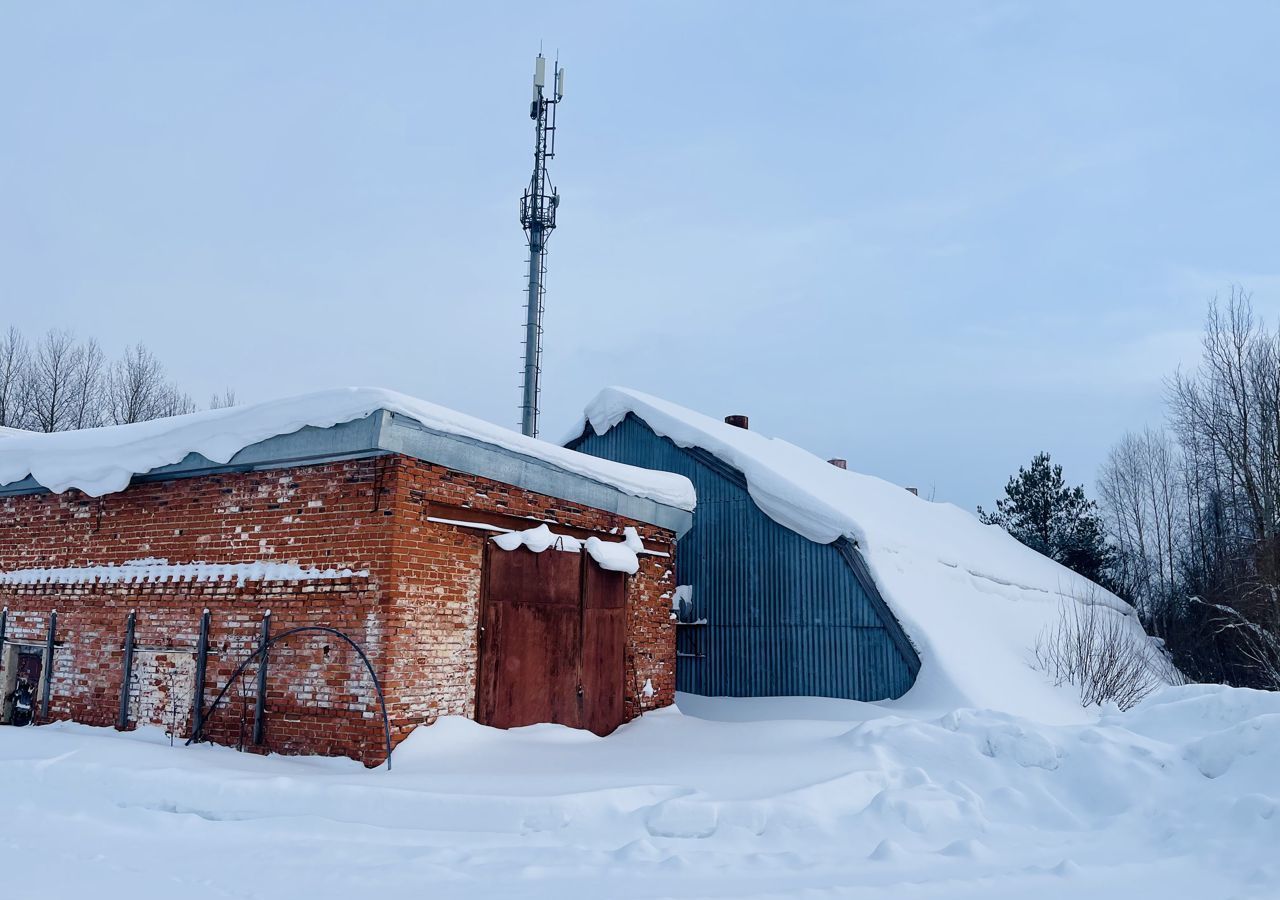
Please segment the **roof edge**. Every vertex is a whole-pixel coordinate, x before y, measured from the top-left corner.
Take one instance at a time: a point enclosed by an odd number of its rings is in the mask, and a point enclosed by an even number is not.
[[[242,448],[225,463],[217,463],[194,451],[182,460],[135,475],[130,484],[182,479],[217,474],[282,469],[379,456],[395,453],[470,474],[493,479],[523,489],[600,509],[673,531],[679,538],[692,526],[692,512],[647,498],[637,497],[613,485],[471,437],[432,429],[405,415],[380,408],[363,417],[325,427],[306,426],[288,434],[276,435]],[[51,493],[31,476],[0,488],[0,497]]]
[[[842,537],[833,542],[840,555],[850,567],[855,577],[882,619],[886,631],[901,655],[905,664],[909,670],[913,680],[918,677],[921,667],[921,661],[918,651],[896,615],[880,591],[856,543],[848,537]]]
[[[455,470],[490,478],[525,489],[614,513],[673,531],[680,538],[692,527],[693,515],[691,511],[650,499],[633,495],[618,487],[583,474],[564,469],[548,461],[525,455],[467,436],[438,431],[398,413],[384,411],[389,419],[379,441],[382,449],[446,466]]]

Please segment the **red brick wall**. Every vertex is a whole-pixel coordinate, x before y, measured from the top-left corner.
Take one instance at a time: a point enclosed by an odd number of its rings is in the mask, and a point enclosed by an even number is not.
[[[430,521],[431,517],[511,526],[521,523],[531,528],[544,520],[621,539],[622,528],[635,527],[647,546],[664,555],[643,555],[641,571],[629,580],[628,680],[626,698],[628,718],[674,701],[675,629],[671,619],[670,592],[674,590],[673,573],[674,534],[630,519],[415,460],[401,458],[390,481],[396,526],[393,542],[394,579],[391,592],[401,651],[392,667],[397,699],[397,728],[401,734],[440,715],[475,716],[477,637],[483,551],[491,532]],[[647,680],[655,690],[651,698],[641,694]],[[431,678],[415,677],[421,671],[431,672]]]
[[[367,571],[365,578],[305,581],[0,586],[0,602],[10,608],[8,639],[43,645],[50,610],[59,613],[50,716],[103,725],[116,722],[126,615],[136,608],[135,694],[141,671],[164,696],[187,648],[194,649],[202,609],[212,610],[206,705],[256,645],[262,614],[270,608],[272,633],[303,625],[327,625],[344,631],[365,648],[384,683],[396,741],[442,714],[474,715],[480,563],[488,532],[427,521],[430,516],[511,523],[513,517],[538,519],[601,534],[635,526],[650,547],[670,554],[674,535],[613,515],[399,456],[350,462],[141,484],[99,499],[75,493],[0,498],[0,570],[116,564],[143,557],[163,557],[172,563],[272,561]],[[269,667],[265,750],[351,755],[371,763],[383,759],[381,721],[371,685],[354,653],[333,636],[299,635],[272,649]],[[671,558],[643,555],[641,573],[629,580],[628,715],[673,701],[675,630],[670,620]],[[253,666],[206,726],[208,737],[231,745],[251,738],[255,683]],[[187,735],[189,714],[168,704],[164,723]],[[651,698],[641,694],[647,680],[656,691]]]
[[[255,581],[242,586],[218,582],[173,584],[159,583],[72,586],[36,585],[0,588],[10,612],[7,639],[44,646],[52,608],[58,611],[49,718],[67,718],[93,725],[115,725],[118,711],[127,614],[136,609],[134,679],[131,690],[138,697],[168,686],[138,683],[156,655],[194,659],[202,609],[211,610],[210,647],[205,697],[206,708],[240,662],[256,649],[263,612],[270,608],[272,633],[303,625],[324,624],[348,633],[377,660],[381,638],[375,614],[378,593],[365,578],[308,583]],[[382,760],[380,711],[369,680],[353,653],[340,641],[328,636],[300,635],[272,649],[269,660],[265,751],[353,755],[370,763]],[[251,666],[206,725],[206,737],[224,744],[250,744],[256,691],[256,666]],[[172,730],[184,740],[190,733],[190,707],[183,703],[143,722]],[[317,593],[302,594],[303,586],[314,586]],[[375,715],[379,729],[370,727]]]
[[[94,499],[77,492],[0,498],[0,569],[116,563],[143,557],[165,557],[172,561],[242,562],[248,560],[294,560],[322,567],[386,569],[389,547],[388,509],[378,501],[385,493],[385,474],[393,463],[386,457],[268,472],[219,475],[134,485],[122,492]],[[23,531],[12,540],[8,537],[18,525]]]
[[[115,564],[146,557],[166,558],[172,563],[292,562],[306,566],[369,571],[366,578],[301,582],[227,582],[0,586],[0,600],[11,609],[8,638],[44,645],[50,610],[59,610],[49,715],[103,726],[116,722],[122,675],[122,649],[128,610],[137,609],[134,692],[147,688],[135,680],[155,648],[195,649],[202,609],[212,610],[206,705],[240,662],[256,648],[263,613],[270,609],[274,634],[296,626],[322,624],[348,632],[377,661],[385,656],[383,611],[390,564],[391,518],[380,502],[390,460],[383,458],[267,472],[222,475],[140,484],[98,499],[73,492],[0,498],[0,570]],[[371,684],[354,654],[332,637],[300,635],[272,650],[269,667],[265,750],[346,754],[372,762],[382,758],[380,729],[370,726],[377,706]],[[207,725],[207,736],[222,743],[238,744],[246,716],[244,743],[251,740],[257,669],[251,667]],[[177,714],[179,734],[189,735],[189,713]]]

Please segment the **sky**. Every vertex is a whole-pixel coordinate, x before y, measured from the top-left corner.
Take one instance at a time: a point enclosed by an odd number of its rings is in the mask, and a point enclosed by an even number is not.
[[[345,385],[385,386],[518,427],[525,249],[516,204],[531,171],[533,132],[528,112],[533,56],[558,52],[568,74],[551,177],[563,196],[549,257],[541,436],[564,440],[599,387],[625,384],[714,415],[748,414],[753,427],[960,506],[991,505],[1016,467],[1047,449],[1073,482],[1091,486],[1108,449],[1128,430],[1161,423],[1165,378],[1194,363],[1207,302],[1243,284],[1264,316],[1280,315],[1280,146],[1280,7],[1267,3],[938,2],[439,4],[417,2],[0,3],[0,327],[69,328],[114,352],[146,343],[198,402],[230,386],[244,402]]]

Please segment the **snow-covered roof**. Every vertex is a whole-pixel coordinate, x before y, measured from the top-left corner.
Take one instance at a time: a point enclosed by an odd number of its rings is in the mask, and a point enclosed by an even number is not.
[[[587,456],[419,399],[383,389],[351,388],[324,391],[285,399],[189,414],[133,424],[46,434],[19,433],[6,436],[0,444],[0,488],[29,478],[55,493],[75,488],[94,497],[124,489],[133,477],[182,462],[192,453],[219,465],[228,463],[247,447],[309,427],[325,428],[362,419],[380,410],[402,416],[434,432],[499,449],[573,475],[581,476],[631,496],[685,511],[692,510],[696,500],[691,482],[682,476],[643,469]]]
[[[21,436],[31,434],[32,432],[0,425],[0,438],[11,436]]]
[[[1112,593],[1018,542],[999,527],[982,524],[974,515],[951,504],[931,502],[882,479],[839,468],[794,444],[737,427],[634,390],[614,387],[603,390],[585,409],[586,423],[600,435],[632,414],[680,447],[698,447],[744,475],[752,500],[773,520],[815,542],[830,543],[845,536],[855,542],[883,598],[900,621],[921,656],[921,674],[904,701],[945,707],[974,706],[1066,720],[1080,716],[1077,700],[1028,668],[1035,642],[1045,628],[1058,620],[1062,602],[1085,602],[1103,606],[1126,616],[1140,636],[1141,628],[1131,607]]]

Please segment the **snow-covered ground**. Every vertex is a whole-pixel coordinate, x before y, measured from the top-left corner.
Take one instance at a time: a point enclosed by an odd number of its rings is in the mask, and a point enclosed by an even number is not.
[[[605,739],[551,725],[501,732],[453,718],[419,730],[396,752],[394,771],[364,769],[350,761],[251,756],[216,747],[172,748],[158,731],[129,734],[72,725],[0,730],[0,881],[5,896],[167,898],[640,897],[1111,898],[1272,898],[1280,896],[1280,694],[1197,686],[1167,689],[1126,714],[1104,715],[1097,723],[1049,726],[995,712],[967,711],[915,718],[874,704],[813,700],[725,701],[683,697],[683,707],[650,714]]]

